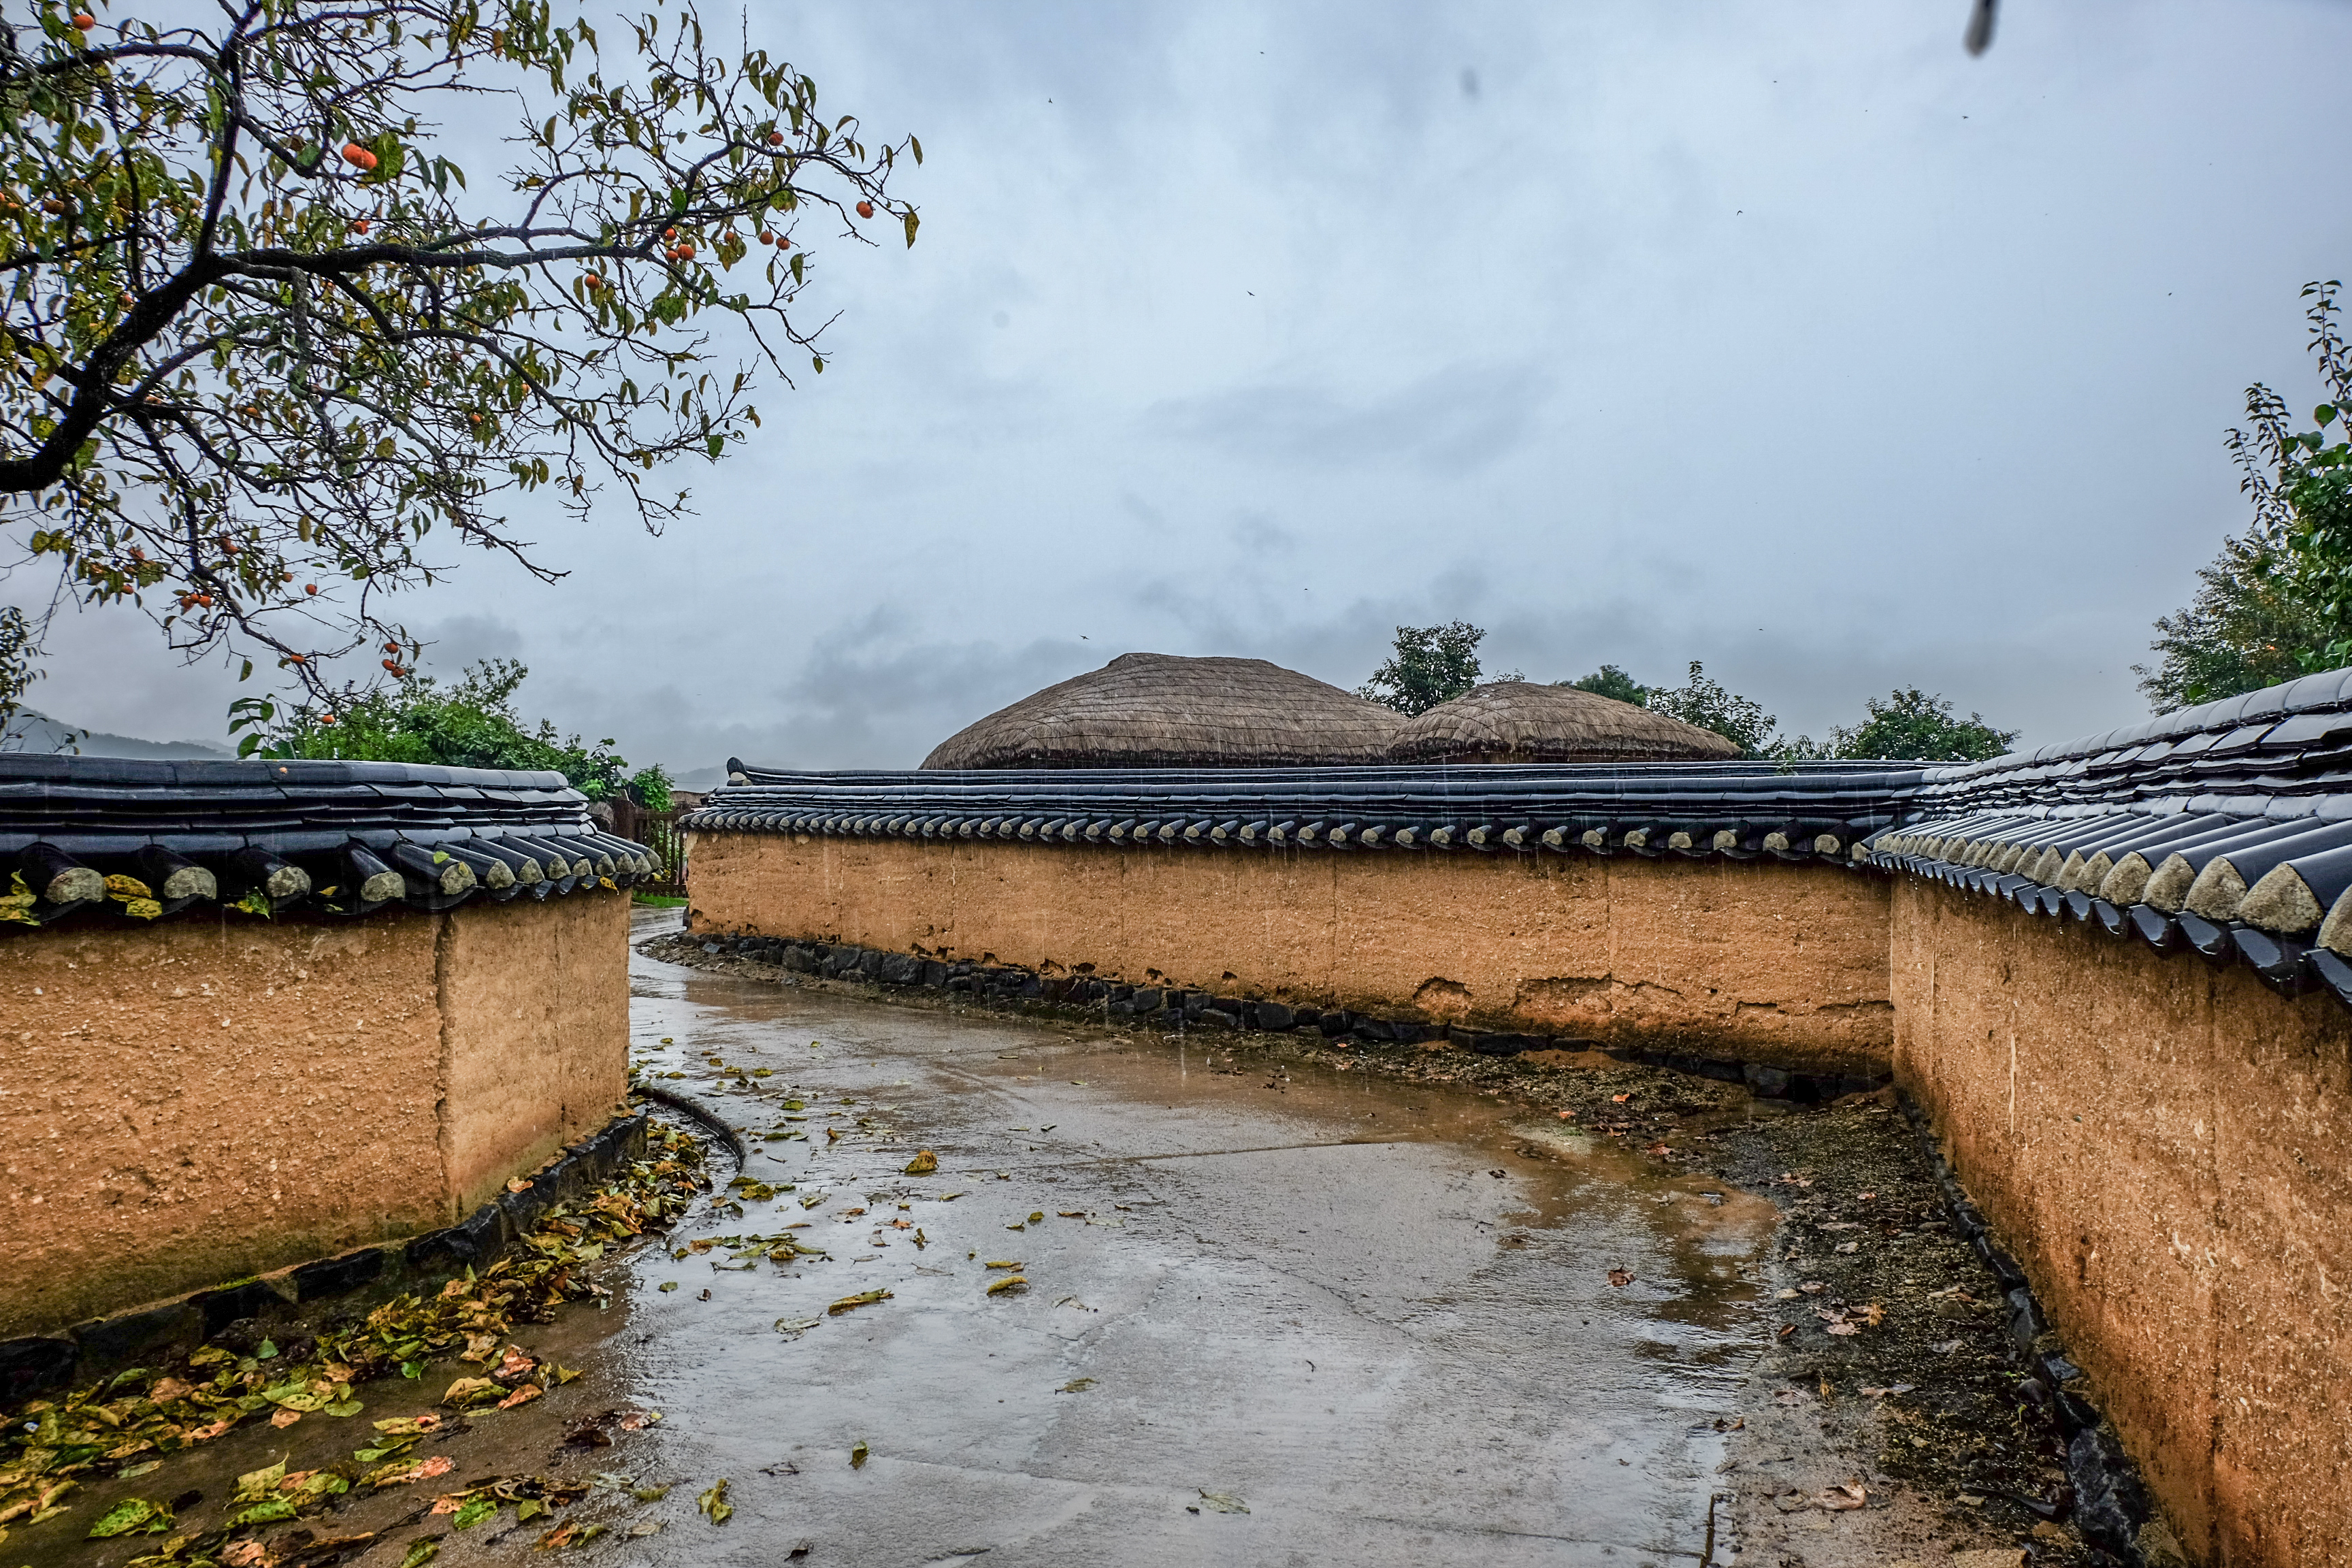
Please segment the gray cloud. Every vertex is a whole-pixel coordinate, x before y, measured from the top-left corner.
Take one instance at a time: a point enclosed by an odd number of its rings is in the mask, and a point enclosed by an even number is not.
[[[1446,367],[1402,388],[1371,396],[1349,396],[1307,384],[1244,387],[1155,405],[1144,414],[1147,427],[1176,438],[1202,443],[1263,462],[1333,466],[1401,463],[1422,467],[1441,477],[1454,478],[1519,447],[1539,416],[1548,388],[1531,366],[1463,365]]]
[[[2294,0],[2019,6],[1983,60],[1958,49],[1959,8],[1738,4],[1691,11],[1544,5],[824,6],[792,2],[754,8],[753,41],[807,68],[876,134],[918,130],[929,159],[902,183],[925,213],[915,249],[817,247],[814,300],[839,311],[825,375],[763,396],[764,438],[719,466],[685,468],[699,513],[652,542],[617,515],[526,520],[569,576],[551,588],[478,559],[408,615],[441,636],[436,665],[494,651],[531,664],[525,706],[684,770],[738,755],[804,765],[905,764],[990,708],[1129,649],[1267,656],[1345,687],[1366,678],[1399,622],[1479,620],[1494,664],[1554,679],[1612,661],[1658,681],[1696,658],[1797,729],[1820,734],[1895,684],[1922,684],[2042,741],[2109,727],[2142,711],[2128,668],[2242,510],[2219,438],[2255,376],[2303,397],[2298,288],[2348,265],[2352,211],[2309,196],[2306,148],[2333,144],[2352,8]],[[172,667],[142,622],[75,616],[37,701],[62,718],[135,735],[215,734],[234,679]]]

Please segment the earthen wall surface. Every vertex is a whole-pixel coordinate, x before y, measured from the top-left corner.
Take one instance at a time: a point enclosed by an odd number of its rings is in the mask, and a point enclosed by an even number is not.
[[[508,1177],[602,1127],[625,1092],[628,1016],[628,900],[619,897],[572,897],[486,908],[462,905],[442,927],[437,973],[444,1026],[442,1154],[451,1219],[494,1197]]]
[[[1895,886],[1893,947],[1897,1077],[1927,1108],[1964,1184],[2021,1266],[2193,1556],[2231,1568],[2352,1563],[2352,1015],[2331,997],[2280,998],[2242,966],[2221,968],[1906,877]]]
[[[1662,1046],[1805,1069],[1865,1075],[1886,1071],[1893,1034],[1886,945],[1889,887],[1884,879],[1820,865],[1520,855],[1214,851],[704,833],[693,839],[693,928],[826,941],[1284,1001],[1496,1030]]]
[[[80,1319],[448,1224],[513,1173],[601,1123],[625,1089],[627,900],[608,896],[385,915],[340,922],[289,915],[271,923],[240,915],[139,925],[71,922],[0,941],[0,1185],[11,1223],[0,1244],[0,1337],[52,1331]]]

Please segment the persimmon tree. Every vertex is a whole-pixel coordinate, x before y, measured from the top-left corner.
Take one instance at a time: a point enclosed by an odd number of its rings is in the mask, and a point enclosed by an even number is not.
[[[180,653],[276,664],[295,677],[311,710],[332,711],[326,662],[367,647],[391,679],[408,673],[418,646],[389,614],[396,593],[434,583],[458,545],[499,552],[544,580],[559,575],[506,513],[542,492],[573,514],[616,505],[656,532],[688,503],[663,470],[677,459],[714,460],[759,428],[755,388],[824,364],[820,322],[803,309],[813,244],[917,237],[918,214],[886,187],[917,140],[869,145],[852,115],[825,116],[809,76],[757,50],[716,48],[691,0],[668,0],[605,33],[541,0],[224,0],[206,15],[175,3],[160,17],[0,3],[0,526],[23,565],[51,564],[85,602],[142,608]],[[465,165],[488,150],[504,164],[494,178]]]

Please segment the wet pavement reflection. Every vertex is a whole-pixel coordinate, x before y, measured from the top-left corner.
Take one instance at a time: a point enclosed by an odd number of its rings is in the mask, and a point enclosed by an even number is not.
[[[1699,1563],[1706,1556],[1721,1433],[1759,1343],[1753,1266],[1775,1220],[1771,1205],[1705,1177],[1667,1175],[1517,1106],[1320,1068],[1271,1067],[1225,1036],[1173,1041],[897,1006],[637,959],[632,1026],[642,1074],[721,1110],[751,1146],[746,1177],[787,1191],[691,1216],[662,1248],[638,1254],[613,1381],[666,1416],[636,1468],[678,1477],[659,1533],[610,1542],[607,1555],[656,1563]],[[690,1496],[726,1477],[734,1517],[717,1528],[694,1514]],[[769,1260],[784,1235],[827,1255]],[[832,1304],[875,1290],[888,1298],[831,1314]],[[937,1172],[902,1173],[927,1149]]]

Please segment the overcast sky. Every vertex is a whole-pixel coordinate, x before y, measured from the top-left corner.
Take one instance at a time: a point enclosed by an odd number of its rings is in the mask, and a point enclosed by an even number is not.
[[[2328,0],[2182,5],[2012,0],[1983,59],[1961,51],[1966,0],[1809,5],[761,5],[752,39],[814,74],[831,110],[922,137],[929,163],[894,185],[924,216],[914,249],[820,247],[819,308],[841,310],[826,374],[764,395],[765,437],[689,472],[700,515],[650,541],[614,508],[601,525],[536,530],[570,577],[549,588],[479,558],[404,612],[443,672],[494,653],[530,663],[523,707],[682,772],[741,756],[798,766],[912,766],[936,741],[1004,702],[1132,649],[1265,657],[1349,688],[1369,676],[1397,624],[1468,618],[1489,628],[1488,666],[1556,679],[1612,662],[1659,683],[1691,661],[1816,735],[1898,683],[1939,691],[2041,743],[2143,716],[2130,667],[2243,511],[2220,437],[2254,377],[2309,405],[2298,289],[2352,268],[2352,217],[2337,169],[2352,5]],[[64,620],[36,705],[89,726],[160,738],[218,737],[232,681],[173,666],[146,623],[113,612]]]

